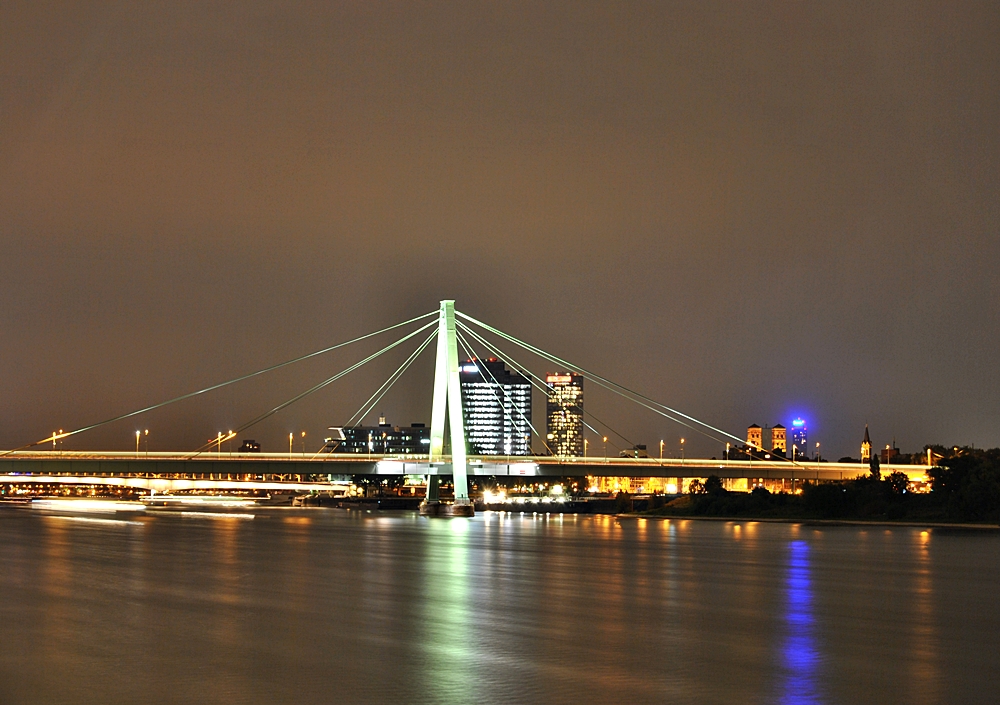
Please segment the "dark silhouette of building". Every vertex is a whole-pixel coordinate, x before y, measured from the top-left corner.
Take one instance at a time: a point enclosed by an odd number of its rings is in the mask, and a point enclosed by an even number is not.
[[[385,455],[406,455],[427,454],[430,442],[430,430],[422,423],[414,423],[409,426],[393,426],[387,423],[384,416],[379,418],[379,426],[330,427],[331,437],[327,439],[323,451],[328,452]]]

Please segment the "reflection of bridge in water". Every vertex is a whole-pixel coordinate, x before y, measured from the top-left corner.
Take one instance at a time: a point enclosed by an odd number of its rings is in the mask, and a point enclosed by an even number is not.
[[[459,372],[458,347],[480,368],[478,349],[516,370],[530,371],[500,347],[515,344],[522,354],[530,354],[698,434],[724,445],[743,439],[549,353],[455,310],[454,301],[444,300],[438,311],[188,394],[68,432],[61,432],[21,448],[0,452],[0,485],[100,485],[168,492],[185,490],[342,491],[351,476],[422,476],[427,484],[424,508],[433,515],[441,510],[439,487],[442,476],[451,478],[455,500],[448,513],[471,515],[468,477],[525,478],[563,477],[674,478],[678,481],[709,477],[770,481],[847,480],[869,472],[861,463],[812,462],[765,454],[758,445],[750,450],[764,457],[751,460],[677,459],[540,456],[469,456]],[[360,367],[429,330],[426,336],[347,423],[361,422],[433,339],[437,339],[428,453],[421,455],[390,455],[221,452],[222,444],[294,403],[330,385]],[[195,397],[399,328],[420,323],[419,327],[389,345],[254,418],[192,452],[139,452],[137,432],[136,452],[59,451],[56,444],[66,438]],[[524,412],[510,402],[509,392],[483,366],[482,375],[503,414],[506,428],[529,430],[547,450],[552,450]],[[609,434],[628,440],[581,406],[579,412],[582,427],[607,444]],[[882,472],[902,471],[912,480],[926,480],[927,465],[886,465]],[[547,397],[551,391],[538,383],[539,374],[531,374],[529,381]],[[30,450],[52,442],[53,451]],[[593,422],[608,429],[602,435]]]

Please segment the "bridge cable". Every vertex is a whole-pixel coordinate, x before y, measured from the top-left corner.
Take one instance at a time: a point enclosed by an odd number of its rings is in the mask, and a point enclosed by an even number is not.
[[[518,428],[507,407],[501,400],[494,390],[499,388],[507,400],[510,401],[510,395],[501,385],[489,369],[482,365],[468,343],[458,330],[456,330],[456,337],[470,359],[480,371],[485,371],[493,381],[495,387],[491,386],[491,391],[503,410],[513,429]],[[551,449],[539,432],[537,431],[531,421],[527,418],[522,410],[515,405],[515,408],[520,415],[522,419],[539,438],[545,448],[551,453]],[[531,376],[529,372],[529,381],[531,381]]]
[[[501,351],[471,329],[460,322],[456,324],[468,333],[485,347],[488,351],[506,364],[515,369],[523,370],[529,370],[526,366],[520,364],[511,357]],[[528,371],[531,384],[543,394],[547,400],[550,396],[550,390],[535,380],[537,376],[532,374]],[[603,436],[598,430],[582,419],[584,425],[594,433]],[[551,448],[545,443],[546,448],[551,453]],[[611,430],[618,435],[617,432],[612,429]],[[629,439],[625,439],[627,443]]]
[[[742,444],[741,438],[684,413],[667,406],[640,393],[630,389],[580,367],[527,343],[456,310],[457,315],[555,364],[561,364],[584,375],[601,386],[617,393],[627,399],[717,442],[720,441],[708,433],[666,413],[661,408]],[[755,461],[763,464],[776,466],[787,464],[803,467],[798,461],[780,456],[772,456],[772,459]]]
[[[350,418],[345,426],[351,427],[357,419],[356,425],[360,426],[363,419],[378,403],[395,383],[406,371],[413,362],[426,348],[439,332],[436,328],[402,364],[376,391]]]
[[[376,352],[327,379],[319,383],[271,409],[252,420],[243,424],[230,434],[230,437],[234,437],[243,431],[262,421],[281,410],[323,388],[343,377],[427,329],[439,323],[435,320],[429,322],[423,326]],[[194,458],[218,442],[215,438],[197,449],[187,459]]]
[[[54,434],[50,437],[11,450],[0,452],[0,457],[12,453],[39,445],[82,433],[111,423],[135,416],[227,386],[320,355],[413,323],[428,317],[437,315],[437,310],[365,335],[280,363],[265,368],[233,379],[150,406],[118,416],[65,433]]]
[[[365,401],[355,414],[349,419],[345,427],[351,427],[354,423],[355,419],[358,418],[358,426],[366,414],[370,412],[392,386],[406,371],[412,363],[422,352],[438,333],[438,329],[434,329],[428,337],[380,387],[369,399]],[[326,447],[326,443],[312,456],[313,460],[320,457]],[[365,409],[374,398],[374,402],[365,412]],[[327,452],[333,452],[336,447]]]
[[[520,341],[515,338],[476,321],[475,322],[488,330],[494,331],[500,336],[545,359],[557,364],[566,366],[571,370],[582,374],[596,384],[656,413],[665,417],[689,429],[714,441],[719,442],[719,439],[692,425],[638,399],[632,398],[621,390],[634,394],[639,397],[646,398],[600,376],[596,375],[533,346]],[[741,440],[736,437],[686,415],[680,414],[708,428],[715,430],[724,435]],[[647,400],[660,406],[665,406],[652,400]],[[475,320],[465,316],[471,320]],[[664,407],[671,411],[668,407]]]
[[[498,348],[463,323],[458,320],[457,325],[479,341],[489,352],[502,360],[507,364],[514,368],[527,370],[528,368],[518,363],[509,355],[504,353]],[[583,413],[590,416],[599,424],[604,426],[614,434],[621,438],[627,443],[634,446],[632,441],[590,412],[584,409]],[[550,394],[550,390],[534,380],[534,375],[531,379],[533,385],[538,389],[548,398]],[[586,421],[585,418],[580,418],[585,427],[602,438],[606,435],[599,431]],[[619,450],[623,450],[612,441],[612,446]],[[546,448],[552,452],[546,443]]]

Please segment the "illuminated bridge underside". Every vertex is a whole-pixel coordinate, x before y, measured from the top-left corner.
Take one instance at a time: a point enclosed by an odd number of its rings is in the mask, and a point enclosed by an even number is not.
[[[159,485],[141,484],[148,480],[206,484],[176,484],[167,489],[251,489],[305,491],[334,488],[333,479],[346,480],[349,475],[452,475],[450,456],[429,465],[426,456],[372,456],[352,454],[326,454],[313,458],[299,454],[204,454],[192,459],[189,453],[151,453],[138,457],[133,453],[114,453],[33,451],[0,457],[0,483],[46,482],[42,478],[62,478],[50,481],[69,484],[65,476],[77,478],[79,484],[109,484],[161,490]],[[868,467],[859,463],[771,463],[764,461],[738,461],[614,458],[496,457],[468,457],[468,473],[474,476],[548,477],[606,476],[611,477],[701,477],[815,480],[848,480],[867,473]],[[883,475],[899,470],[913,480],[925,479],[930,465],[883,465]]]

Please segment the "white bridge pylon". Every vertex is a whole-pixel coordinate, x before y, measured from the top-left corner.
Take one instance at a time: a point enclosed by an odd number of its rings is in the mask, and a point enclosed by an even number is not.
[[[442,300],[440,304],[431,420],[429,464],[442,463],[444,455],[444,431],[446,415],[450,431],[452,472],[454,481],[455,504],[468,504],[467,454],[460,382],[454,300]],[[438,498],[438,476],[429,476],[427,500],[435,502]]]

